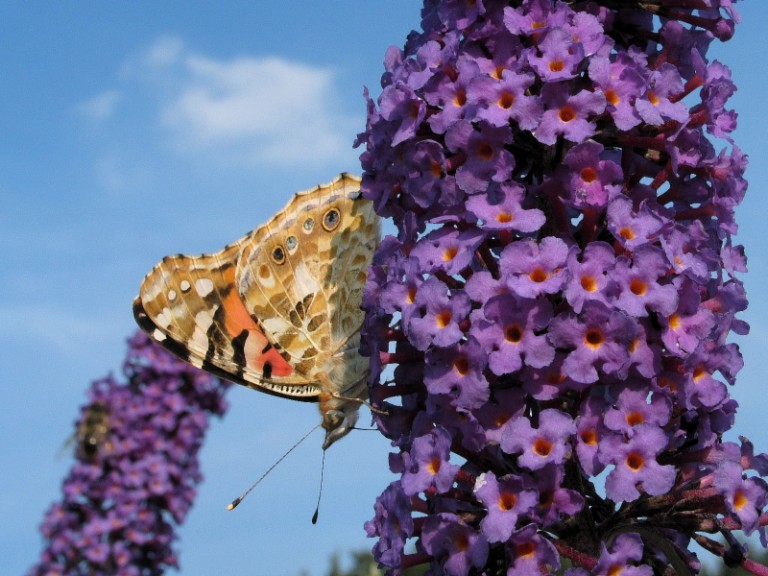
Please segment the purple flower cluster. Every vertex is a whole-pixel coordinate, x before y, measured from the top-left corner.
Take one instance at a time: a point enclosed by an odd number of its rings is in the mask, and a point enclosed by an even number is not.
[[[228,385],[171,356],[140,331],[129,340],[129,349],[123,370],[128,382],[120,383],[110,376],[94,382],[89,392],[90,400],[79,419],[76,436],[76,461],[63,485],[63,498],[49,509],[41,526],[46,545],[39,563],[29,570],[29,575],[104,575],[145,576],[162,574],[169,567],[179,567],[173,545],[175,539],[174,526],[182,523],[193,502],[196,486],[202,479],[197,458],[211,414],[221,416],[227,410],[223,394]]]
[[[764,534],[768,455],[755,455],[750,441],[724,442],[721,435],[733,425],[737,405],[727,392],[743,362],[728,336],[749,331],[735,315],[747,306],[739,273],[747,271],[742,247],[733,244],[734,209],[745,193],[745,157],[729,138],[737,116],[724,105],[735,89],[727,66],[705,59],[709,43],[730,38],[738,17],[729,0],[656,0],[649,2],[522,0],[424,0],[421,32],[412,32],[403,48],[388,49],[380,97],[368,100],[368,126],[361,136],[364,195],[374,202],[378,213],[393,220],[398,233],[383,240],[370,271],[363,305],[367,312],[364,341],[372,366],[371,396],[379,428],[396,447],[389,466],[399,476],[377,500],[375,517],[366,525],[377,561],[394,575],[411,565],[430,561],[433,574],[544,574],[559,567],[562,556],[574,563],[568,574],[653,574],[672,566],[680,573],[699,570],[698,558],[687,548],[694,539],[710,551],[758,572],[730,534],[734,530]],[[707,135],[727,140],[731,149],[717,152]],[[706,535],[721,532],[730,544],[723,546]]]

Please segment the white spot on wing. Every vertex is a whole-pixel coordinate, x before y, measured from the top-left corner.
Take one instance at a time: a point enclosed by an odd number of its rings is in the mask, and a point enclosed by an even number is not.
[[[321,288],[317,280],[309,271],[305,263],[301,262],[295,268],[293,282],[291,288],[299,301],[308,295],[317,293]]]
[[[213,291],[214,287],[214,282],[209,278],[200,278],[195,281],[195,289],[200,297],[205,297]]]
[[[191,339],[191,347],[204,351],[208,349],[208,337],[207,332],[213,321],[212,311],[202,310],[195,315],[195,327]]]
[[[179,286],[180,286],[181,291],[186,293],[190,290],[191,286],[189,282],[186,279],[181,281]]]
[[[162,328],[168,328],[171,324],[172,315],[171,311],[167,306],[156,316],[155,323]]]
[[[169,290],[167,297],[169,302],[173,302],[176,298],[177,297],[177,293],[175,290],[171,289],[172,290]]]
[[[167,335],[158,329],[155,329],[152,334],[153,337],[156,341],[161,342],[165,340]]]

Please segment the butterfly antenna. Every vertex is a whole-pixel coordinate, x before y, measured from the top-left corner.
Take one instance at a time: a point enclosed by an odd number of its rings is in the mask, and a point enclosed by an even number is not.
[[[275,462],[263,473],[261,477],[242,494],[231,502],[227,507],[227,510],[232,510],[237,507],[254,488],[278,465],[295,449],[318,428],[322,425],[318,424],[311,429],[300,439],[295,443]]]
[[[316,509],[312,517],[312,525],[316,524],[318,519],[319,513],[319,507],[321,499],[323,485],[324,475],[325,457],[326,453],[323,449],[322,456],[320,476],[320,483]]]

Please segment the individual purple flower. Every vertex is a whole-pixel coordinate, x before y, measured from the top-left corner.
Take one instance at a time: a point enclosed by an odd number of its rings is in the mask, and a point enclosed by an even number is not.
[[[458,515],[447,513],[426,517],[422,531],[421,541],[426,552],[434,558],[439,567],[439,573],[448,576],[467,576],[473,568],[478,568],[484,565],[488,557],[488,544],[483,535],[473,528],[461,522]]]
[[[399,122],[399,126],[395,133],[393,140],[393,146],[413,136],[417,128],[424,118],[426,109],[423,100],[415,96],[413,90],[406,86],[401,84],[388,86],[385,90],[391,91],[387,98],[383,99],[384,105],[381,109],[381,116],[388,120]]]
[[[601,546],[602,550],[598,562],[592,573],[596,576],[647,576],[653,576],[653,569],[649,566],[637,566],[643,557],[643,541],[637,533],[625,533],[617,536],[610,547],[610,552],[604,542]]]
[[[479,73],[479,69],[476,63],[469,59],[462,59],[456,66],[456,70],[451,73],[440,71],[429,80],[430,84],[425,91],[424,99],[430,104],[436,108],[436,113],[430,116],[428,121],[430,126],[435,132],[440,134],[444,133],[458,121],[464,117],[467,110],[467,91],[471,82]]]
[[[141,332],[129,339],[129,348],[123,371],[127,381],[122,383],[110,377],[95,381],[89,391],[90,401],[78,423],[76,462],[63,484],[63,500],[48,509],[40,530],[47,542],[39,563],[30,569],[29,574],[162,574],[168,567],[178,567],[177,553],[173,548],[176,527],[184,521],[194,499],[197,484],[202,480],[197,457],[211,415],[222,415],[227,407],[222,395],[228,385],[171,356]]]
[[[488,399],[490,392],[489,386],[484,374],[485,365],[487,360],[480,343],[475,339],[471,337],[465,342],[456,344],[446,348],[440,348],[428,351],[425,356],[424,383],[430,393],[435,395],[442,394],[449,396],[454,400],[457,407],[468,408],[475,408],[483,405]]]
[[[433,487],[440,493],[448,491],[454,482],[458,467],[449,462],[451,436],[443,428],[435,428],[428,433],[414,439],[410,453],[403,453],[403,466],[402,487],[406,495],[414,495]]]
[[[537,470],[550,463],[561,464],[570,454],[569,438],[575,431],[575,427],[571,418],[566,414],[555,409],[548,408],[542,411],[539,417],[539,424],[538,428],[533,428],[528,418],[519,417],[510,422],[506,427],[501,442],[501,449],[510,454],[519,454],[518,463],[530,470]]]
[[[662,427],[668,423],[671,413],[671,407],[669,399],[665,396],[656,392],[652,392],[645,386],[637,384],[620,387],[614,405],[606,410],[604,414],[604,423],[606,427],[614,431],[621,432],[628,437],[632,436],[641,424],[652,424]]]
[[[568,272],[570,280],[565,287],[564,296],[575,312],[580,313],[586,301],[597,301],[607,305],[609,301],[611,285],[609,281],[615,264],[615,251],[609,244],[602,242],[594,242],[587,245],[582,254],[574,250],[569,253],[567,263]]]
[[[424,350],[431,345],[446,347],[456,343],[462,338],[462,332],[458,324],[468,315],[470,308],[469,298],[462,292],[449,293],[447,286],[432,276],[419,286],[405,328],[419,350]]]
[[[664,329],[661,336],[664,344],[670,353],[682,357],[693,353],[703,340],[709,336],[715,324],[714,316],[711,311],[701,306],[701,296],[692,283],[684,280],[678,284],[680,296],[677,309],[663,319]]]
[[[683,89],[678,69],[670,64],[662,64],[659,69],[652,72],[648,80],[647,89],[644,97],[638,98],[635,103],[635,107],[642,119],[650,125],[660,125],[666,120],[675,120],[683,123],[688,117],[688,108],[685,103],[678,101],[672,101],[672,98],[682,93]]]
[[[486,193],[474,195],[467,199],[466,204],[467,210],[483,223],[484,227],[488,230],[507,230],[525,233],[533,232],[539,229],[545,221],[545,214],[540,209],[523,209],[522,204],[525,192],[524,188],[510,184],[503,184],[491,183]]]
[[[557,292],[567,279],[564,268],[569,250],[566,244],[560,239],[556,237],[545,237],[539,242],[528,240],[518,242],[508,245],[503,251],[500,258],[500,265],[504,271],[507,285],[511,291],[524,298],[534,298],[540,295]]]
[[[580,65],[584,57],[584,46],[579,42],[574,40],[570,33],[560,28],[555,28],[548,31],[543,40],[539,43],[537,52],[529,55],[528,60],[540,78],[545,82],[555,82],[572,79],[580,73]]]
[[[614,469],[608,474],[605,484],[607,497],[617,501],[634,501],[641,495],[637,486],[642,486],[644,492],[651,495],[665,494],[674,485],[676,469],[670,465],[662,465],[657,462],[658,455],[667,445],[669,439],[661,428],[652,424],[642,424],[635,427],[633,436],[627,442],[616,436],[610,436],[601,441],[599,449],[599,457],[604,463],[615,465]]]
[[[570,195],[571,201],[575,207],[584,209],[589,207],[604,208],[612,197],[619,193],[623,174],[620,166],[615,162],[609,159],[603,159],[604,147],[599,143],[592,141],[588,141],[571,148],[564,158],[563,182]]]
[[[595,476],[604,470],[605,466],[598,457],[599,443],[606,435],[608,431],[603,422],[603,416],[607,405],[603,398],[593,396],[585,399],[582,404],[580,414],[576,420],[576,453],[582,469],[591,476]]]
[[[534,132],[536,139],[543,144],[552,145],[556,143],[558,135],[574,143],[579,143],[594,135],[596,127],[594,119],[598,114],[602,113],[605,107],[605,99],[602,94],[583,90],[573,95],[568,93],[568,88],[562,83],[544,85],[542,89],[542,98],[545,110],[543,114],[539,125]]]
[[[596,301],[588,301],[584,306],[580,315],[568,314],[557,316],[552,320],[549,334],[550,342],[557,347],[570,350],[563,364],[564,371],[576,381],[588,383],[598,381],[598,369],[607,374],[621,374],[629,361],[628,348],[634,337],[637,325],[623,313],[612,310]]]
[[[526,130],[532,130],[538,125],[542,112],[541,102],[536,98],[527,94],[527,89],[533,84],[535,77],[529,74],[516,74],[510,70],[503,70],[500,78],[495,78],[489,75],[479,75],[473,80],[468,89],[468,97],[472,102],[477,102],[478,108],[475,113],[477,118],[483,120],[496,127],[506,126],[510,121],[516,122],[519,127]]]
[[[472,313],[472,332],[486,351],[489,369],[498,376],[517,371],[525,364],[539,368],[549,365],[554,357],[555,350],[540,332],[547,326],[552,316],[551,305],[544,299],[531,300],[520,298],[511,293],[490,298],[481,310]]]
[[[537,504],[538,498],[536,490],[531,487],[526,477],[511,475],[499,478],[490,473],[480,475],[475,483],[474,492],[489,512],[480,525],[483,533],[489,542],[506,542],[516,529],[518,517],[527,513]]]
[[[578,491],[563,487],[564,473],[563,468],[552,463],[536,471],[534,478],[538,495],[538,501],[531,517],[544,527],[549,527],[565,518],[574,516],[582,510],[584,503],[584,499]]]
[[[633,250],[642,245],[650,242],[663,226],[661,219],[649,209],[646,203],[642,203],[641,207],[637,210],[633,210],[632,200],[623,196],[617,196],[610,203],[607,211],[608,227],[616,240],[629,250]]]
[[[426,270],[433,272],[440,270],[449,275],[457,274],[467,267],[471,262],[475,248],[480,244],[484,237],[483,232],[476,230],[472,230],[461,232],[450,227],[444,227],[433,231],[423,238],[415,245],[410,254],[418,262],[420,270]]]
[[[509,7],[504,9],[503,23],[512,34],[539,36],[544,33],[551,27],[564,25],[567,19],[574,12],[564,3],[553,3],[547,0],[536,0],[526,2],[523,6],[515,8]]]
[[[392,482],[378,498],[374,507],[376,514],[374,519],[365,523],[365,530],[369,537],[378,537],[374,552],[382,565],[392,567],[399,566],[401,556],[404,550],[406,539],[413,535],[414,527],[409,500],[403,491],[399,482]]]
[[[643,69],[634,57],[620,52],[614,60],[606,56],[599,56],[590,60],[589,67],[589,76],[603,93],[606,100],[606,111],[610,114],[618,129],[623,130],[629,130],[641,123],[642,119],[635,108],[635,101],[644,92],[646,83],[643,74]]]
[[[639,248],[633,253],[631,261],[623,256],[617,259],[613,272],[618,293],[614,301],[617,307],[633,317],[645,317],[651,312],[655,312],[663,316],[669,316],[678,306],[678,292],[674,285],[662,284],[658,281],[664,278],[668,269],[668,265],[662,249],[652,246],[644,246]]]
[[[488,187],[489,181],[504,182],[510,175],[514,166],[514,157],[502,146],[511,140],[511,132],[508,126],[496,127],[481,122],[476,130],[471,122],[463,120],[455,123],[447,130],[445,137],[446,146],[453,152],[463,152],[466,156],[465,162],[459,167],[456,173],[456,183],[464,192],[471,194],[485,191]]]
[[[500,445],[507,426],[523,413],[525,407],[523,403],[524,395],[521,389],[511,388],[492,390],[491,400],[474,412],[478,420],[483,426],[488,444]]]
[[[507,576],[526,576],[538,573],[550,573],[550,569],[557,569],[560,565],[559,557],[552,543],[537,532],[534,524],[528,524],[511,535],[507,548],[511,565],[507,572]]]
[[[744,478],[742,474],[742,467],[736,463],[725,461],[720,464],[715,472],[714,485],[723,496],[728,510],[731,514],[737,518],[746,535],[751,534],[759,525],[759,512],[765,505],[768,492],[768,485],[760,478]]]

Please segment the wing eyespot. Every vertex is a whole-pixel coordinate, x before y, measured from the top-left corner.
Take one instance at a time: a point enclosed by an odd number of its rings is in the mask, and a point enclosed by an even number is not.
[[[314,219],[310,217],[308,217],[304,222],[302,227],[304,232],[307,233],[311,233],[314,227]]]
[[[284,263],[286,258],[284,249],[280,246],[277,246],[272,249],[271,257],[274,263],[281,265]]]
[[[330,208],[324,215],[322,221],[323,228],[328,232],[335,230],[339,225],[341,221],[341,216],[339,210],[335,208]]]
[[[287,237],[285,241],[285,245],[289,253],[292,254],[295,252],[298,246],[298,242],[295,236],[292,235]]]

